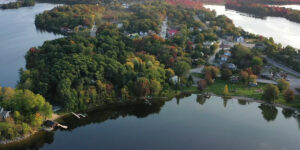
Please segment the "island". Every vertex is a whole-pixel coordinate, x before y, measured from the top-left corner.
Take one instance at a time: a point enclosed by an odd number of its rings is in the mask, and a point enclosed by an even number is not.
[[[231,9],[246,13],[251,14],[252,14],[257,17],[261,17],[264,18],[268,16],[278,17],[282,17],[294,22],[300,23],[300,11],[288,8],[271,6],[263,4],[259,4],[250,2],[227,2],[225,6],[226,6],[227,9]]]
[[[0,7],[2,9],[16,9],[21,7],[25,7],[34,6],[35,4],[35,0],[19,0],[15,2],[11,2],[6,4],[1,4]]]

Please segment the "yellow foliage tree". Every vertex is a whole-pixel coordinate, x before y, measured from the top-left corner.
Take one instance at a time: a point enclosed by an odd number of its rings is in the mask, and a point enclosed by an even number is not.
[[[230,94],[228,89],[228,85],[225,85],[223,93],[224,96],[229,96]]]

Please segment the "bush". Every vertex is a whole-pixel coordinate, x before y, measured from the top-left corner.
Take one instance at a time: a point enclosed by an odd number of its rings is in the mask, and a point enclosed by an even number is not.
[[[279,98],[279,92],[280,94],[278,87],[274,85],[270,84],[269,84],[264,91],[262,97],[263,99],[269,102],[271,102]]]
[[[232,75],[232,71],[229,69],[223,69],[221,73],[222,74],[222,78],[226,80],[228,80]]]
[[[278,87],[281,92],[283,92],[288,89],[290,85],[289,82],[284,79],[280,79],[276,82],[278,82]]]
[[[295,94],[293,90],[289,89],[287,89],[284,94],[284,97],[287,102],[290,102],[294,100],[295,98]]]
[[[200,80],[199,80],[197,84],[198,84],[198,88],[201,92],[202,91],[207,87],[207,81],[202,79]]]

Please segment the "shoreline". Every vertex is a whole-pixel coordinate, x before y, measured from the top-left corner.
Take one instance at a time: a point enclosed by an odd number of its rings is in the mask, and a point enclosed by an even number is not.
[[[252,98],[243,96],[230,96],[229,98],[234,100],[237,99],[235,100],[240,100],[249,102],[253,102],[263,104],[265,105],[278,107],[283,109],[287,109],[299,112],[300,114],[300,109],[293,107],[278,103],[268,103],[265,101]],[[223,97],[222,95],[218,95],[213,93],[208,93],[212,95],[210,96],[218,96]]]
[[[135,105],[140,103],[144,103],[143,101],[139,102],[140,101],[135,101],[138,99],[136,98],[132,101],[127,101],[125,102],[117,101],[113,103],[110,103],[98,106],[91,107],[86,110],[86,112],[89,112],[95,110],[105,109],[109,109],[113,107],[124,106]],[[0,146],[4,146],[10,144],[12,144],[24,141],[25,140],[40,132],[44,131],[49,132],[55,132],[55,130],[49,131],[47,131],[43,128],[35,130],[33,132],[24,136],[20,136],[10,140],[0,140]],[[48,119],[51,120],[58,122],[59,119],[72,115],[72,112],[66,112],[60,115],[55,113],[54,112],[51,118]],[[185,93],[178,93],[176,92],[171,95],[173,96],[161,97],[160,98],[161,100],[166,101],[167,101]]]
[[[262,100],[258,100],[256,99],[243,96],[230,96],[229,98],[233,100],[240,100],[249,102],[253,102],[263,104],[265,105],[278,107],[283,109],[287,109],[299,112],[300,114],[300,109],[299,109],[282,104],[278,103],[268,103]],[[92,107],[87,110],[87,112],[92,111],[96,109],[109,109],[113,107],[121,106],[134,105],[139,103],[141,102],[134,101],[131,101],[127,102],[118,102],[106,104],[105,105]],[[0,145],[3,146],[10,144],[16,143],[25,140],[38,133],[45,130],[41,129],[38,129],[40,130],[36,130],[29,134],[24,136],[17,137],[11,140],[0,141]],[[52,117],[49,119],[57,121],[62,118],[67,116],[71,115],[71,112],[67,112],[60,115],[54,113]],[[164,101],[169,101],[167,100],[172,99],[179,95],[184,94],[183,92],[180,92],[180,94],[176,94],[171,97],[166,98]],[[218,95],[214,93],[208,93],[212,96],[218,96],[223,97],[222,95]],[[198,94],[196,93],[189,93],[192,94]]]
[[[11,144],[16,142],[20,142],[34,135],[39,132],[41,132],[39,130],[35,130],[34,132],[33,130],[33,133],[28,134],[24,136],[17,137],[13,139],[9,140],[0,141],[0,145],[4,145]]]

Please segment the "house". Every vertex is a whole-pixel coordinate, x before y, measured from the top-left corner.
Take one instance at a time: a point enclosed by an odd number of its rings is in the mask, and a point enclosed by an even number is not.
[[[242,43],[244,42],[244,38],[241,36],[239,36],[235,38],[235,42]]]
[[[193,32],[195,30],[193,29],[195,28],[191,27],[190,26],[189,31]]]
[[[213,45],[215,42],[211,41],[207,41],[203,42],[203,44],[205,47],[209,47]]]
[[[168,36],[172,37],[179,32],[177,31],[179,30],[168,30]]]
[[[229,57],[231,56],[231,52],[229,50],[225,50],[224,52],[224,56],[225,55]]]
[[[254,87],[255,87],[259,84],[252,82],[251,83],[250,81],[249,86]]]
[[[256,44],[255,44],[254,48],[261,49],[265,49],[265,45],[262,43],[258,43]]]
[[[234,71],[238,69],[237,68],[235,64],[231,63],[230,63],[226,65],[229,67],[228,68]]]
[[[239,82],[239,76],[232,76],[231,75],[230,80],[231,83],[235,83]]]
[[[10,111],[5,111],[4,108],[0,107],[0,118],[3,119],[8,119],[6,118],[10,117]]]
[[[180,78],[178,76],[174,76],[169,79],[172,83],[176,84],[180,82]]]
[[[49,128],[54,128],[59,124],[56,122],[51,120],[48,120],[44,121],[43,125]]]
[[[10,111],[2,111],[1,114],[0,118],[1,117],[3,119],[8,119],[6,118],[10,117]]]
[[[118,27],[119,29],[123,27],[123,23],[118,23],[117,25],[117,29]]]
[[[227,62],[228,60],[228,56],[224,55],[222,55],[220,59],[221,61],[221,63]]]
[[[131,39],[136,38],[140,35],[137,33],[132,33],[134,34],[129,34],[128,37],[133,38]]]
[[[226,35],[225,34],[224,39],[228,41],[233,41],[234,37],[231,35]]]
[[[130,8],[129,7],[129,4],[124,4],[126,3],[122,4],[122,7],[126,9]]]
[[[142,37],[148,36],[148,33],[146,32],[141,32],[138,34]]]
[[[273,73],[271,72],[263,72],[263,74],[262,72],[260,76],[263,78],[272,80],[273,78]]]
[[[67,27],[62,27],[60,28],[61,32],[67,33],[71,33],[75,32],[71,29]]]

